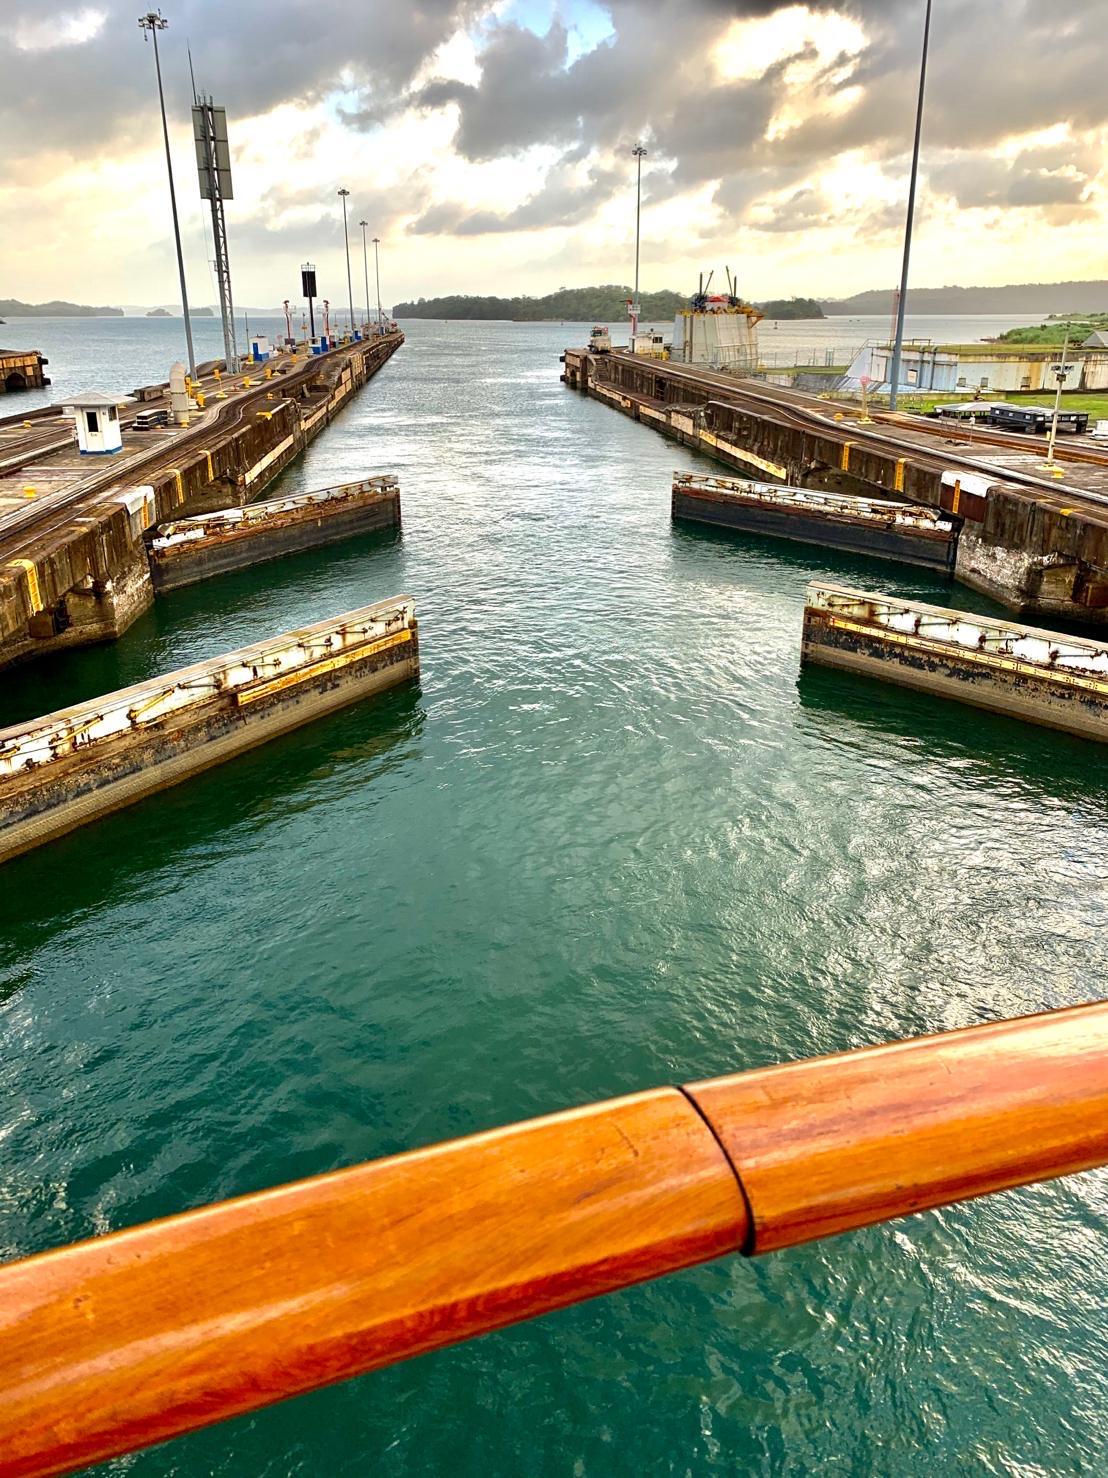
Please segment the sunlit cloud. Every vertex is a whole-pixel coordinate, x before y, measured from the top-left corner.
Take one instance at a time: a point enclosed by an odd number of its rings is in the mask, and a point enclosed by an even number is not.
[[[80,45],[94,38],[103,28],[107,16],[104,10],[93,7],[84,7],[76,11],[64,11],[56,17],[24,18],[7,27],[17,49],[24,52],[46,51],[62,47]]]
[[[299,261],[310,254],[327,283],[345,281],[338,185],[351,189],[352,220],[372,220],[391,297],[451,292],[547,291],[564,283],[630,280],[634,229],[633,142],[647,144],[642,223],[644,282],[685,288],[702,268],[728,260],[752,296],[843,294],[896,279],[920,35],[916,0],[823,0],[806,5],[759,0],[372,0],[235,0],[177,0],[160,43],[191,290],[200,302],[213,301],[207,215],[198,197],[188,115],[190,84],[184,45],[191,38],[198,82],[228,106],[236,192],[227,215],[237,299],[266,307],[294,292]],[[1108,107],[1097,56],[1080,27],[1060,28],[1035,0],[1011,0],[1002,30],[982,5],[954,2],[933,31],[914,264],[917,282],[991,282],[1103,275]],[[20,13],[0,19],[0,270],[12,295],[136,303],[173,301],[175,274],[151,55],[124,0],[57,7],[7,0]]]

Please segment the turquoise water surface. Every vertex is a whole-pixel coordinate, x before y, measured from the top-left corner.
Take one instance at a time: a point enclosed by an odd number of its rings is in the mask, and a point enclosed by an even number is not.
[[[839,674],[797,668],[804,582],[817,575],[979,608],[976,598],[911,568],[670,524],[669,473],[695,457],[558,383],[558,352],[580,333],[554,325],[409,323],[407,344],[270,494],[396,470],[403,489],[404,531],[290,558],[171,594],[119,641],[0,675],[2,724],[402,591],[417,598],[423,650],[422,683],[336,715],[3,868],[0,884],[0,1253],[4,1259],[339,1165],[633,1089],[1065,1004],[1102,994],[1108,865],[1108,776],[1096,746]],[[565,1311],[203,1432],[101,1470],[136,1475],[362,1475],[1039,1474],[1103,1472],[1108,1461],[1108,1176],[1095,1172],[750,1262],[733,1259]]]

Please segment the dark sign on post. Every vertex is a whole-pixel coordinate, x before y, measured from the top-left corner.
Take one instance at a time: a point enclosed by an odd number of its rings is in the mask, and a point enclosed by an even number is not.
[[[307,301],[308,305],[310,328],[310,338],[314,343],[315,337],[314,314],[314,299],[317,295],[316,271],[313,264],[303,264],[301,272],[302,278],[302,292]]]

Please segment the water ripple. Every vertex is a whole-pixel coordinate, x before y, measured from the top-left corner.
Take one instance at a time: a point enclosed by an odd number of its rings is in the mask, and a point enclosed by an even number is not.
[[[819,574],[940,600],[951,593],[921,572],[670,524],[668,473],[697,459],[556,382],[560,328],[416,324],[408,346],[281,481],[285,493],[392,468],[403,480],[404,536],[356,541],[174,593],[112,647],[70,654],[4,680],[7,717],[62,703],[405,589],[417,598],[425,659],[421,686],[330,718],[5,868],[0,906],[0,1251],[14,1255],[288,1178],[609,1094],[1062,1004],[1098,993],[1108,898],[1108,793],[1099,751],[1066,738],[797,664],[804,581]],[[1108,1177],[1093,1173],[759,1261],[723,1263],[546,1318],[113,1465],[127,1474],[734,1474],[1048,1474],[1102,1471],[1108,1458],[1105,1283]]]

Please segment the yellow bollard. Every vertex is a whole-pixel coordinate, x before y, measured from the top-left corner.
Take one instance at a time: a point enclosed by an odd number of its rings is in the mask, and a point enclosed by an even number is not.
[[[249,388],[252,383],[250,376],[244,376],[242,382],[243,388]]]
[[[195,397],[198,408],[203,409],[205,406],[205,394],[201,391],[197,391]]]
[[[23,495],[29,499],[33,499],[36,495],[36,488],[33,486],[23,486]]]

